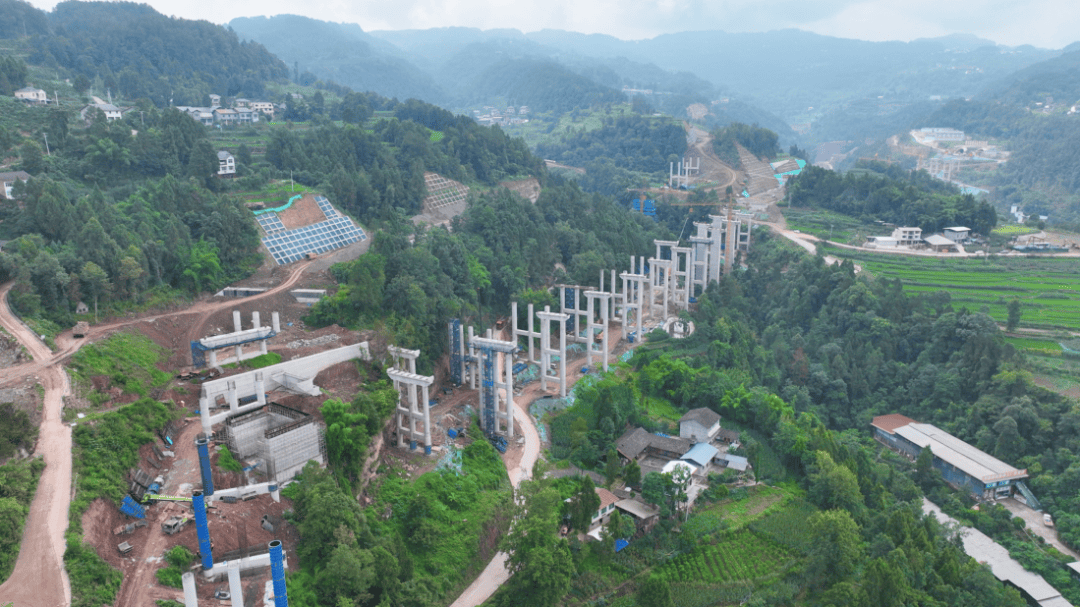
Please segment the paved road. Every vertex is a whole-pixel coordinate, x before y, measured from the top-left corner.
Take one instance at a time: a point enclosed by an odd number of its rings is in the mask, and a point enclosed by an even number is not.
[[[817,250],[814,243],[820,240],[815,236],[798,232],[784,228],[776,224],[771,223],[761,222],[773,230],[806,250],[810,253],[816,255]],[[830,265],[842,263],[842,260],[830,255],[825,255],[824,260]],[[855,272],[858,273],[862,271],[862,267],[855,263]]]
[[[1028,531],[1042,537],[1050,544],[1064,554],[1071,556],[1075,559],[1080,560],[1080,554],[1066,546],[1058,539],[1056,528],[1046,526],[1043,522],[1043,512],[1034,510],[1028,506],[1014,499],[1008,498],[997,502],[1010,511],[1013,515],[1018,516],[1024,520]]]
[[[501,585],[509,579],[510,573],[505,566],[507,557],[506,553],[498,552],[481,573],[465,591],[452,603],[450,607],[474,607],[481,604],[493,595]],[[533,467],[539,456],[540,439],[533,420],[522,403],[514,399],[514,416],[516,428],[525,438],[524,449],[520,464],[516,468],[507,470],[512,485],[516,489],[522,481],[529,479]],[[501,376],[501,368],[497,373]]]

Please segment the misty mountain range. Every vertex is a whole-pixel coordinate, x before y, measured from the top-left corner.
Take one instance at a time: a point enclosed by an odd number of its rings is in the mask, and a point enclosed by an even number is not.
[[[649,40],[627,41],[604,35],[545,30],[527,34],[510,29],[486,30],[459,27],[419,30],[365,32],[359,25],[330,23],[293,15],[233,19],[229,25],[240,37],[259,42],[291,66],[354,88],[400,98],[413,97],[458,110],[512,93],[514,78],[546,64],[548,70],[560,70],[573,87],[585,86],[580,78],[617,91],[625,87],[670,93],[650,100],[656,108],[678,115],[692,102],[709,103],[720,100],[737,104],[730,119],[758,123],[783,133],[789,124],[806,123],[846,107],[872,102],[872,112],[884,115],[914,104],[976,95],[1030,66],[1060,56],[1064,51],[1030,47],[1004,47],[973,36],[958,35],[907,42],[873,42],[834,38],[797,30],[760,33],[691,32],[663,35]],[[529,98],[507,100],[532,106]]]

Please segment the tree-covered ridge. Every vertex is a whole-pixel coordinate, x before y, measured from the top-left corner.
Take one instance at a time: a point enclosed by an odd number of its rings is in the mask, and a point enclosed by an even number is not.
[[[734,122],[712,132],[714,150],[718,157],[732,166],[740,166],[740,161],[736,144],[740,144],[758,158],[772,159],[780,152],[777,134],[770,130],[756,125],[747,125],[738,122]]]
[[[555,62],[536,59],[518,59],[504,61],[491,66],[475,77],[470,88],[472,102],[482,102],[497,97],[503,98],[513,105],[528,105],[531,111],[561,114],[572,110],[576,107],[583,108],[622,102],[626,99],[622,92],[596,83]]]
[[[240,41],[235,33],[206,21],[193,21],[166,17],[147,5],[124,2],[108,3],[69,1],[58,4],[52,12],[43,14],[49,26],[48,32],[33,32],[31,63],[65,68],[92,81],[98,77],[105,88],[131,99],[147,98],[157,105],[201,105],[208,94],[259,96],[264,93],[265,82],[285,80],[289,69],[260,44]],[[94,92],[102,97],[105,91],[98,88]]]
[[[333,201],[364,219],[391,218],[399,207],[410,215],[419,212],[425,195],[424,172],[431,171],[455,180],[491,186],[508,177],[523,175],[542,176],[542,162],[530,153],[521,140],[512,140],[497,128],[483,127],[471,120],[414,100],[395,106],[399,119],[379,119],[370,131],[351,124],[337,126],[330,124],[300,133],[285,129],[272,129],[265,158],[275,168],[308,185],[323,185]],[[433,143],[430,129],[437,128],[445,136]]]
[[[1075,50],[1047,60],[1027,66],[1010,74],[982,91],[976,98],[994,100],[1015,106],[1027,106],[1045,102],[1048,97],[1053,99],[1053,103],[1069,105],[1076,103],[1080,86],[1080,51]]]
[[[1075,117],[1054,113],[1045,116],[1008,103],[1012,98],[1004,94],[1001,101],[989,100],[952,100],[930,115],[923,123],[960,129],[975,137],[1006,140],[1004,147],[1012,152],[1009,159],[992,178],[992,200],[1001,210],[1013,205],[1021,205],[1026,213],[1051,215],[1051,222],[1077,223],[1080,219],[1080,123]],[[1065,103],[1072,103],[1076,100],[1066,98]],[[1069,53],[1065,58],[1078,53]]]
[[[432,77],[388,49],[389,45],[365,32],[357,24],[329,23],[298,15],[276,15],[270,17],[258,16],[234,18],[227,25],[243,38],[260,43],[291,67],[295,67],[302,71],[309,70],[320,79],[332,80],[358,91],[371,92],[397,99],[420,98],[432,103],[439,102],[447,95],[435,83]]]
[[[996,225],[997,217],[993,207],[985,201],[978,201],[970,194],[961,194],[954,185],[934,179],[924,171],[909,172],[899,167],[872,162],[859,164],[866,170],[852,171],[843,175],[830,170],[808,165],[788,186],[788,201],[792,207],[809,207],[826,209],[859,218],[867,222],[880,221],[906,226],[918,226],[926,233],[937,232],[946,227],[959,225],[970,227],[974,232],[985,235]]]
[[[656,118],[637,115],[626,115],[617,117],[605,117],[603,126],[599,129],[587,131],[583,128],[579,131],[566,133],[559,142],[543,143],[537,146],[536,153],[544,158],[575,166],[584,166],[601,158],[611,159],[616,167],[648,173],[666,172],[672,155],[681,159],[687,148],[685,132],[681,125],[669,118]]]
[[[21,89],[27,84],[28,74],[27,67],[24,62],[16,57],[6,56],[0,56],[0,95],[7,96],[11,95],[17,90]]]

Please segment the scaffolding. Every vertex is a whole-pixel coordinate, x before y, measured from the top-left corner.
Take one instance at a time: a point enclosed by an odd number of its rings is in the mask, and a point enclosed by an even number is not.
[[[481,371],[480,404],[482,426],[486,434],[493,435],[505,430],[507,437],[512,438],[514,434],[513,413],[511,402],[513,391],[513,364],[512,355],[517,349],[514,343],[490,338],[490,330],[487,338],[470,337],[470,345],[480,351],[480,367]],[[503,381],[498,380],[496,368],[500,354],[505,377]]]
[[[456,385],[461,385],[465,374],[464,343],[460,319],[451,319],[448,329],[449,333],[450,355],[449,368],[451,381]]]
[[[278,482],[282,482],[292,479],[311,459],[325,464],[326,445],[323,432],[315,418],[301,411],[275,403],[271,403],[260,409],[231,417],[226,420],[226,444],[236,459],[243,459],[253,457],[264,461],[269,478]]]

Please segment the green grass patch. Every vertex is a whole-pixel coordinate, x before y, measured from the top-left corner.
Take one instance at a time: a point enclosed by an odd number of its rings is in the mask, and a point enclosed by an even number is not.
[[[750,523],[749,528],[757,533],[793,550],[804,553],[808,552],[811,546],[811,539],[806,521],[813,514],[818,511],[816,507],[802,499],[793,498],[776,507],[770,508],[766,514]]]
[[[770,512],[770,508],[782,508],[787,494],[783,488],[764,485],[756,485],[744,491],[736,490],[732,492],[730,497],[693,514],[684,526],[685,530],[697,536],[704,536],[727,529],[739,529]]]
[[[10,461],[0,467],[0,537],[0,583],[7,579],[13,570],[19,551],[25,520],[35,493],[41,474],[45,467],[44,460],[38,457]]]
[[[1007,224],[993,228],[991,233],[997,235],[1011,237],[1036,233],[1040,231],[1039,229],[1019,224]]]
[[[127,490],[125,479],[126,472],[138,464],[138,450],[142,445],[155,440],[155,434],[173,417],[168,405],[145,398],[112,412],[105,413],[90,423],[80,422],[72,432],[73,452],[73,472],[76,479],[76,492],[69,511],[69,526],[66,536],[65,567],[69,575],[73,607],[94,607],[113,603],[122,579],[122,573],[114,569],[98,556],[93,547],[82,542],[81,517],[92,501],[99,498],[118,504]]]
[[[795,230],[816,236],[820,238],[848,244],[862,244],[867,236],[883,234],[887,233],[886,229],[872,223],[866,223],[856,218],[838,213],[819,209],[788,208],[784,210],[784,214],[788,229]]]
[[[243,361],[242,366],[253,369],[259,369],[280,363],[282,360],[281,354],[271,352]]]
[[[649,417],[658,420],[670,421],[677,423],[683,414],[669,402],[663,399],[648,397],[645,400],[645,406],[648,413]]]
[[[77,384],[89,390],[91,376],[107,375],[112,385],[119,386],[126,393],[146,397],[152,389],[164,387],[172,376],[156,366],[168,359],[168,352],[146,337],[134,333],[122,332],[114,335],[105,340],[83,347],[72,358],[70,369]]]
[[[1011,344],[1018,349],[1044,355],[1058,355],[1063,351],[1060,345],[1057,341],[1032,338],[1006,337],[1006,342]]]
[[[218,455],[217,466],[224,470],[240,473],[243,472],[243,467],[233,456],[227,447],[223,445],[218,448]]]
[[[156,576],[159,583],[166,586],[176,588],[182,588],[182,575],[190,566],[195,559],[195,555],[182,545],[175,546],[166,553],[165,558],[169,565],[157,570]]]

